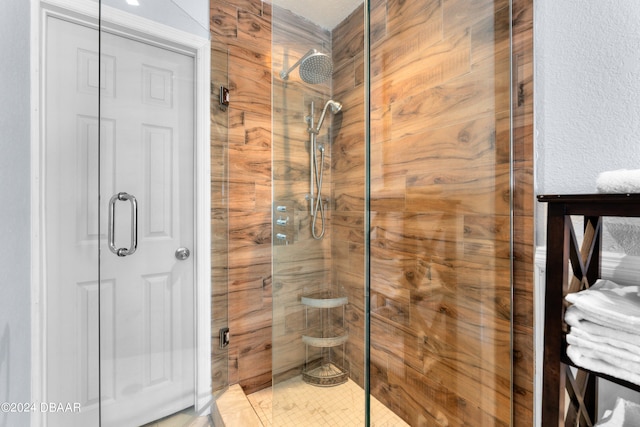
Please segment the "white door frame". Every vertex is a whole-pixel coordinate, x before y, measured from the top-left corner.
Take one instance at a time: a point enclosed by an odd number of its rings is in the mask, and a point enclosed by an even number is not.
[[[210,133],[209,122],[210,100],[209,94],[210,56],[210,43],[207,39],[107,6],[101,6],[102,27],[114,33],[182,53],[194,57],[195,79],[195,163],[194,182],[195,212],[194,216],[195,264],[194,320],[195,324],[195,387],[194,404],[196,411],[203,415],[208,414],[212,403],[211,382],[211,341],[210,208]],[[44,99],[44,81],[42,57],[44,50],[46,17],[54,16],[96,27],[97,21],[98,3],[90,0],[31,0],[31,229],[31,399],[39,406],[43,402],[47,402],[46,389],[47,350],[46,345],[46,288],[44,269],[45,258],[43,208],[44,146],[42,127],[45,122]],[[31,426],[44,426],[46,417],[37,411],[31,414]]]

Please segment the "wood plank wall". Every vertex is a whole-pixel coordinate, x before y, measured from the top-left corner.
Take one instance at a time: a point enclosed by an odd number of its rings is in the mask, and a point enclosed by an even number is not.
[[[509,57],[507,1],[446,0],[373,0],[372,29],[373,50],[372,223],[372,388],[375,395],[413,425],[510,425],[509,367],[508,130]],[[212,6],[212,34],[214,45],[228,48],[232,107],[229,111],[229,309],[233,340],[229,353],[230,383],[240,383],[249,393],[268,384],[271,373],[271,309],[271,182],[271,86],[271,48],[270,5],[251,0],[229,2],[218,0]],[[350,339],[347,351],[351,376],[357,383],[363,383],[363,275],[355,266],[363,265],[363,106],[362,11],[357,11],[333,31],[334,82],[333,97],[346,105],[337,123],[332,126],[331,187],[331,282],[345,290],[350,300],[348,314]],[[531,0],[514,0],[513,19],[515,70],[514,95],[515,248],[514,333],[514,425],[532,426],[533,390],[533,285],[532,12]],[[295,173],[303,175],[304,153],[296,161]],[[282,196],[299,200],[302,187]],[[326,274],[326,268],[314,270],[319,278]],[[286,372],[294,363],[281,365]],[[477,102],[489,98],[491,103]]]

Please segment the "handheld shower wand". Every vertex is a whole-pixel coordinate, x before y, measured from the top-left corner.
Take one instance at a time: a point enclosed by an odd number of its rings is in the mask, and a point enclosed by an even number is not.
[[[318,123],[314,126],[314,103],[311,101],[311,114],[306,118],[309,125],[307,130],[310,135],[310,192],[308,196],[310,203],[310,214],[312,217],[311,229],[313,238],[317,240],[321,240],[325,233],[325,218],[324,205],[321,194],[323,177],[325,150],[324,145],[317,146],[316,141],[316,137],[319,132],[325,118],[327,110],[330,108],[332,114],[337,114],[342,108],[342,104],[333,100],[329,100],[325,104]],[[316,225],[319,213],[321,220],[321,225],[320,232],[316,234]],[[317,151],[321,152],[320,160],[318,163]],[[315,190],[317,190],[317,195],[314,197]]]
[[[335,114],[339,112],[342,108],[342,104],[336,101],[332,100],[328,100],[325,105],[322,112],[316,128],[314,132],[318,133],[320,129],[325,118],[326,113],[328,108],[330,107],[331,109],[332,114]]]

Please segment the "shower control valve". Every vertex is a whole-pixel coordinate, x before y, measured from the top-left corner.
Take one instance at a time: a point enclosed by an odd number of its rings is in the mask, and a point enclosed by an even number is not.
[[[276,239],[277,239],[281,242],[283,242],[279,244],[289,245],[289,242],[287,238],[287,235],[283,233],[277,233],[276,235]]]
[[[287,225],[289,221],[289,217],[287,215],[286,219],[281,217],[280,217],[276,220],[276,224],[280,226],[285,226]]]
[[[293,244],[296,236],[295,223],[296,219],[295,208],[295,202],[290,200],[281,200],[275,202],[273,206],[273,215],[271,220],[273,225],[272,236],[272,245],[288,245]]]

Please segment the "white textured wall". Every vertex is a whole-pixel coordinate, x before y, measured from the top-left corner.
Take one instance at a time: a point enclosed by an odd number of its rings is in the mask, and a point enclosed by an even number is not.
[[[636,0],[535,0],[534,32],[535,54],[535,114],[536,192],[542,194],[593,193],[598,172],[619,169],[640,169],[640,2]],[[637,225],[627,229],[624,241],[616,238],[610,226],[605,226],[604,249],[618,252],[635,253],[640,246],[640,229]],[[601,411],[612,406],[618,394],[640,403],[640,395],[602,381],[599,393]],[[544,245],[544,214],[539,206],[536,236],[539,244]],[[543,303],[538,292],[536,305]],[[541,366],[540,352],[536,362]]]
[[[30,402],[30,396],[30,193],[30,134],[29,111],[30,82],[29,55],[30,2],[21,0],[1,0],[0,5],[0,128],[0,402]],[[29,425],[29,415],[0,412],[0,427],[20,427]]]
[[[633,169],[640,168],[640,3],[636,0],[601,0],[595,1],[573,0],[535,0],[535,75],[537,178],[537,192],[542,193],[579,193],[594,192],[596,177],[600,171],[624,168]]]

